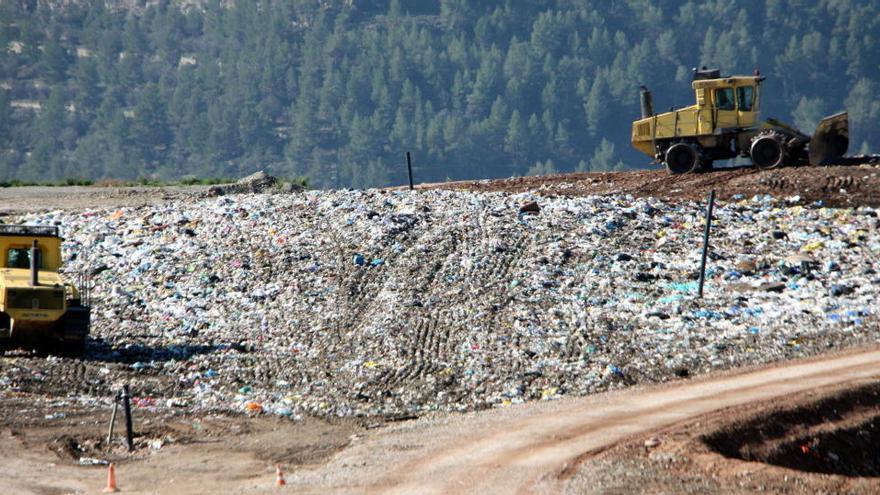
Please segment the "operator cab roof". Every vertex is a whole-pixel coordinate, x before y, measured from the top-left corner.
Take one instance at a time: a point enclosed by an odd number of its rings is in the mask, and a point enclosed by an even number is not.
[[[694,89],[725,87],[742,86],[755,86],[765,79],[763,76],[730,76],[725,78],[693,80],[692,85]]]
[[[40,237],[60,237],[58,226],[32,225],[14,225],[0,224],[0,236],[17,236]]]

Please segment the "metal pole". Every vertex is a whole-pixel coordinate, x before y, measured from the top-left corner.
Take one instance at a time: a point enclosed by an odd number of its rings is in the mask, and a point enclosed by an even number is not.
[[[409,185],[409,189],[412,190],[414,189],[413,180],[412,169],[412,165],[411,154],[408,150],[406,153],[408,171]]]
[[[130,396],[128,383],[123,386],[122,399],[126,422],[126,436],[128,448],[130,452],[134,450],[133,441],[133,432],[131,411],[130,404]]]
[[[109,449],[112,441],[118,409],[119,401],[119,394],[117,394],[114,400],[114,402],[106,443],[106,447]]]
[[[40,251],[38,245],[38,241],[34,239],[30,252],[30,286],[39,286],[39,273],[40,259],[39,261]]]
[[[704,234],[702,254],[700,268],[700,272],[698,293],[698,297],[702,299],[705,277],[705,272],[711,226],[711,222],[715,196],[715,191],[713,188],[710,192],[706,216],[706,222]]]

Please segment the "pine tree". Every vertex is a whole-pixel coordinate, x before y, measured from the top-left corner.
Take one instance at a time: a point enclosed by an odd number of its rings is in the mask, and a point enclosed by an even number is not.
[[[49,36],[43,48],[42,61],[42,68],[44,72],[52,82],[57,83],[64,81],[67,76],[67,70],[70,63],[70,58],[66,51],[57,40],[57,33]]]
[[[605,92],[604,78],[601,74],[597,74],[593,81],[590,91],[584,103],[584,109],[587,126],[591,136],[595,136],[600,128],[602,121],[607,114],[608,110],[607,102],[608,98]]]
[[[520,115],[519,110],[514,110],[511,115],[504,141],[504,150],[512,156],[515,162],[520,162],[524,157],[524,152],[528,143],[528,130]]]
[[[169,144],[171,134],[169,130],[165,106],[160,96],[157,85],[153,84],[147,84],[138,98],[138,102],[134,109],[134,113],[130,130],[130,140],[140,152],[140,156],[148,163],[160,160]]]
[[[366,186],[401,177],[393,168],[404,146],[423,156],[425,179],[506,176],[535,169],[608,168],[646,163],[629,144],[630,121],[638,114],[637,87],[644,83],[654,90],[657,109],[692,103],[690,67],[706,64],[735,75],[761,68],[766,75],[761,112],[810,130],[818,118],[845,105],[850,114],[852,150],[874,148],[880,131],[880,109],[874,101],[880,79],[875,32],[880,25],[879,0],[803,3],[795,16],[776,2],[690,2],[663,8],[648,0],[634,0],[604,5],[579,0],[526,2],[446,0],[436,3],[401,0],[336,5],[306,0],[263,3],[207,0],[197,8],[181,8],[181,3],[163,0],[135,8],[68,2],[58,9],[53,2],[0,2],[0,75],[6,103],[0,102],[0,175],[23,178],[41,163],[40,177],[63,174],[115,176],[235,175],[262,165],[289,175],[313,174],[312,184],[329,187]],[[40,113],[10,106],[12,99],[40,102]],[[699,33],[694,44],[684,34]]]
[[[624,164],[615,158],[615,145],[603,137],[601,141],[589,161],[588,169],[592,172],[607,172],[621,169]]]

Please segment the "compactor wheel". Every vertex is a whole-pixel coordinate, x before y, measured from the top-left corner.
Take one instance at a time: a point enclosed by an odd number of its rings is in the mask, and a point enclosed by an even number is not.
[[[701,164],[701,156],[696,146],[688,143],[681,142],[676,143],[669,147],[665,154],[665,164],[668,171],[673,174],[679,174],[699,171]]]
[[[758,168],[767,170],[777,168],[784,164],[786,157],[786,149],[783,140],[783,136],[777,132],[771,131],[766,131],[760,133],[752,139],[750,150],[750,155],[753,162]]]

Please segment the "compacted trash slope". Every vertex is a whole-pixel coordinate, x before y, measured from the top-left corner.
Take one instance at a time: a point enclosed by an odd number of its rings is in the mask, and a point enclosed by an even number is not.
[[[85,360],[8,358],[0,374],[1,388],[27,392],[74,394],[82,400],[112,397],[114,383],[130,381],[143,406],[219,408],[297,417],[301,414],[411,416],[434,410],[470,410],[588,393],[642,382],[659,382],[718,369],[778,360],[876,340],[880,258],[877,210],[870,207],[843,209],[797,206],[763,196],[716,204],[705,299],[695,298],[704,204],[625,197],[545,197],[529,194],[369,190],[246,195],[180,200],[145,207],[40,213],[19,219],[31,223],[58,223],[62,226],[69,267],[93,272],[95,306],[93,337]]]

